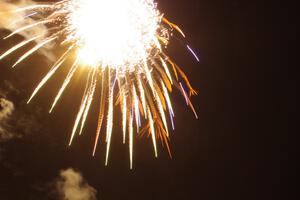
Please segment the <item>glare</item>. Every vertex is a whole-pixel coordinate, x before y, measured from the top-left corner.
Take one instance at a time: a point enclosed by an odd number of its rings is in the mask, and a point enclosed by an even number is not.
[[[108,66],[116,68],[123,68],[123,70],[134,67],[148,57],[153,47],[157,45],[157,29],[159,28],[160,16],[153,1],[130,0],[126,1],[122,0],[75,0],[69,6],[70,13],[68,17],[69,28],[71,33],[68,40],[76,40],[77,44],[84,50],[80,50],[81,59],[86,63],[96,64],[103,66]]]

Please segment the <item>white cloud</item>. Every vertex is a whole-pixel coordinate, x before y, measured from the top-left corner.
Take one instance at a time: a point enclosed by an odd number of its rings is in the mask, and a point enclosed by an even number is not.
[[[56,183],[56,188],[62,200],[96,200],[96,195],[97,191],[86,182],[80,173],[75,171],[71,168],[70,168],[66,170],[62,170],[60,173],[60,176]]]

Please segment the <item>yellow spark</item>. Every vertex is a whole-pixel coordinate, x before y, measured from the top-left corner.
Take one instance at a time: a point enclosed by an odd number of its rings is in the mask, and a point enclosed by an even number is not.
[[[133,155],[133,118],[132,114],[130,114],[129,121],[129,145],[130,161],[130,169],[132,169]]]
[[[46,24],[51,22],[52,21],[54,20],[52,19],[50,20],[46,20],[34,23],[35,24],[30,24],[26,26],[24,26],[16,30],[7,36],[2,39],[7,39],[25,30],[33,28],[34,26],[38,26],[42,24]]]
[[[147,113],[146,106],[147,106],[146,104],[145,91],[142,83],[142,79],[141,77],[137,77],[139,92],[140,92],[140,96],[143,108],[143,110],[145,114],[145,118],[147,118],[147,114],[145,113]]]
[[[71,79],[73,76],[75,72],[78,67],[78,60],[76,59],[73,64],[64,82],[55,99],[53,103],[49,112],[50,113],[52,112],[54,108],[64,91],[68,84],[70,83]]]
[[[123,93],[121,99],[122,97],[122,111],[123,117],[122,115],[123,122],[122,120],[123,128],[123,142],[125,145],[126,137],[126,130],[127,114],[127,106],[126,93],[125,95],[123,89],[121,92]]]
[[[23,55],[19,58],[15,64],[13,64],[12,68],[13,66],[13,68],[24,60],[36,51],[48,43],[49,43],[57,38],[51,38],[49,39],[48,39],[38,44]]]
[[[174,112],[173,109],[169,95],[168,91],[163,81],[161,81],[161,83],[163,90],[164,95],[169,109],[170,109],[172,115],[174,116]]]
[[[4,53],[0,56],[0,60],[2,60],[2,59],[10,54],[15,51],[31,42],[35,40],[39,37],[41,36],[36,36],[32,38],[19,43],[19,44],[16,45]]]
[[[105,165],[109,164],[108,163],[108,159],[110,147],[111,141],[112,132],[113,124],[113,94],[114,86],[109,86],[110,90],[109,88],[108,107],[107,121],[106,136],[107,147],[106,154],[106,160]],[[109,75],[109,85],[111,85],[111,75]]]
[[[163,58],[160,57],[161,62],[168,77],[171,83],[173,84],[172,78],[170,72],[166,63],[163,59]]]
[[[64,62],[66,58],[66,56],[73,47],[71,46],[61,57],[61,58],[57,60],[57,61],[53,66],[51,69],[39,84],[35,89],[28,101],[27,103],[31,103],[30,102],[33,98],[43,86],[52,76],[57,70]]]
[[[135,102],[133,102],[135,117],[137,132],[139,132],[139,106],[138,108],[139,104],[138,106],[139,103],[136,91],[135,86],[133,86],[133,91],[132,89],[133,93],[133,101]]]
[[[96,87],[96,83],[95,74],[96,70],[94,68],[92,78],[91,85],[88,92],[88,99],[83,116],[82,123],[81,121],[81,126],[79,134],[80,136],[82,132],[85,124],[86,119],[92,103],[94,94]]]
[[[77,119],[76,117],[75,123],[73,127],[73,132],[72,130],[71,138],[69,144],[70,145],[71,145],[77,129],[79,125],[81,119],[85,109],[85,105],[88,99],[88,96],[86,95],[82,104],[80,107],[79,113],[77,115]]]
[[[148,115],[150,127],[150,129],[152,137],[153,144],[155,155],[156,158],[158,156],[157,149],[156,139],[155,132],[154,123],[151,113],[151,111],[148,107]]]
[[[164,125],[165,130],[167,134],[168,137],[169,135],[168,128],[165,114],[161,100],[158,94],[157,93],[156,91],[155,93],[155,97],[157,104],[158,109],[162,120]]]

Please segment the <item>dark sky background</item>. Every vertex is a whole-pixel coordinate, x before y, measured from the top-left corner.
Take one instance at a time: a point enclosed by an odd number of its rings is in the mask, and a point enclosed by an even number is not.
[[[12,71],[9,67],[17,56],[11,56],[0,62],[0,89],[7,91],[7,98],[14,102],[21,115],[32,117],[34,129],[25,131],[22,125],[10,128],[17,132],[24,132],[23,136],[0,144],[0,200],[23,199],[29,200],[44,199],[56,199],[51,191],[51,181],[55,180],[60,170],[71,167],[81,172],[88,183],[98,191],[97,198],[107,200],[130,199],[134,200],[189,199],[215,200],[220,199],[273,199],[280,196],[276,190],[283,180],[278,170],[281,163],[282,152],[278,151],[284,142],[273,128],[281,123],[280,114],[282,107],[277,95],[283,95],[287,92],[275,80],[286,75],[280,72],[286,63],[281,61],[282,51],[285,47],[281,41],[281,33],[272,31],[272,26],[282,26],[281,18],[271,17],[271,13],[284,8],[273,2],[272,7],[261,1],[186,0],[158,0],[159,8],[172,21],[181,26],[187,35],[188,40],[201,59],[201,63],[196,63],[191,55],[175,40],[170,46],[169,53],[188,75],[195,88],[199,90],[199,95],[192,98],[200,119],[195,119],[192,112],[186,107],[183,99],[178,92],[172,95],[176,115],[175,122],[176,130],[171,136],[171,147],[174,159],[170,159],[165,149],[160,148],[158,160],[153,157],[151,140],[144,138],[136,139],[134,147],[134,170],[129,170],[128,146],[122,144],[120,127],[115,126],[111,148],[109,167],[104,167],[105,153],[104,141],[100,144],[95,159],[91,155],[96,125],[97,105],[93,105],[84,134],[75,138],[73,146],[67,147],[68,141],[83,89],[83,79],[77,76],[56,108],[54,114],[49,115],[47,111],[62,81],[62,76],[55,76],[29,106],[24,103],[49,67],[43,56],[35,55]],[[17,36],[14,40],[0,42],[1,53],[19,39]],[[9,82],[16,89],[8,89]],[[4,36],[5,30],[0,35]]]

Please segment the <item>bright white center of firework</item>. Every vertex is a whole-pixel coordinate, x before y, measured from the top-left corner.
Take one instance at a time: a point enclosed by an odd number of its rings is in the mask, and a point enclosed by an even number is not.
[[[69,6],[70,14],[68,18],[68,22],[70,26],[72,40],[76,40],[79,47],[78,54],[80,61],[94,66],[98,65],[105,66],[109,66],[115,68],[122,68],[122,70],[127,70],[143,62],[150,54],[152,49],[156,47],[157,41],[156,35],[160,20],[159,13],[153,0],[72,0]]]

